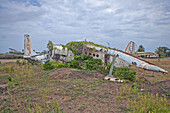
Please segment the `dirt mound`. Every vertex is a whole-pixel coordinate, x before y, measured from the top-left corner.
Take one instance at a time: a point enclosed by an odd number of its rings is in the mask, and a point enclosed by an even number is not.
[[[78,79],[90,79],[94,78],[92,79],[104,78],[105,75],[102,74],[96,71],[85,70],[81,70],[69,68],[61,68],[59,69],[54,70],[48,74],[50,75],[50,76],[55,79],[65,79],[69,78]]]
[[[71,72],[76,70],[77,69],[65,68],[61,68],[54,70],[48,74],[54,78],[59,79],[63,78],[65,75],[70,75],[68,74],[73,73]]]

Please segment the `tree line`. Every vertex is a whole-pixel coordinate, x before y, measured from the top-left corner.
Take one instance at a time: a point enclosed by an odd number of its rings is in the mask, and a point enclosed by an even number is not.
[[[157,49],[156,47],[155,53],[157,53],[158,54],[160,58],[169,57],[170,57],[170,49],[167,47],[158,47]],[[141,45],[140,45],[137,50],[137,52],[145,52],[145,48]]]

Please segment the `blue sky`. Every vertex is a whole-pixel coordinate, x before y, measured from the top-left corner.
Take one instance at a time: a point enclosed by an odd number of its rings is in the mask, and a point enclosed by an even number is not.
[[[170,0],[0,0],[0,53],[4,53],[10,50],[7,48],[14,48],[21,51],[23,49],[24,41],[24,34],[28,34],[31,36],[31,40],[33,48],[37,51],[41,51],[45,49],[49,39],[56,44],[65,44],[71,41],[80,41],[85,40],[100,44],[107,46],[107,42],[109,42],[111,47],[115,47],[124,51],[129,41],[134,41],[136,44],[136,50],[141,43],[145,47],[146,51],[154,51],[159,46],[165,46],[170,48]]]

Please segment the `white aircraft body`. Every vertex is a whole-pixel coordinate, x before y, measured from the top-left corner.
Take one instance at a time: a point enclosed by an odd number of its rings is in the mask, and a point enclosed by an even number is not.
[[[131,54],[118,50],[113,50],[109,49],[108,52],[108,54],[114,55],[118,55],[119,57],[120,58],[138,67],[148,70],[149,70],[160,72],[167,73],[169,72],[165,70],[149,62],[145,61],[145,60],[138,57],[134,56]]]

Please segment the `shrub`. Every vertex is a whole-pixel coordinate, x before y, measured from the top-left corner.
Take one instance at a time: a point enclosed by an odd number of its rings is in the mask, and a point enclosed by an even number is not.
[[[134,81],[136,78],[136,72],[134,71],[130,71],[128,67],[123,67],[125,68],[120,68],[115,70],[115,73],[113,70],[114,74],[115,77],[120,77],[120,79],[126,79],[132,81]]]
[[[81,69],[80,64],[79,66],[79,61],[78,61],[74,59],[72,60],[71,61],[67,63],[68,67],[72,68],[76,68]]]
[[[23,65],[27,64],[27,62],[28,61],[24,60],[22,62]]]
[[[84,66],[84,61],[87,60],[91,60],[94,58],[88,55],[82,54],[80,55],[76,55],[75,54],[74,59],[67,63],[68,67],[75,68],[82,69],[81,66]]]
[[[43,64],[44,70],[50,70],[54,69],[54,67],[53,62],[49,61],[51,62],[46,62],[48,63]]]
[[[57,68],[67,67],[67,65],[65,64],[59,63],[57,66]]]
[[[20,60],[17,60],[16,63],[20,65]]]
[[[11,82],[12,80],[12,76],[10,74],[8,77],[8,81]]]
[[[102,61],[100,59],[96,59],[92,58],[92,59],[85,60],[84,63],[85,68],[91,70],[96,70],[102,65]]]
[[[7,84],[9,88],[13,88],[14,86],[14,81],[11,75],[9,75],[8,78],[8,84]]]
[[[104,66],[103,65],[102,61],[99,59],[95,59],[91,56],[83,54],[79,55],[75,55],[73,60],[72,60],[69,62],[67,62],[68,67],[82,69],[82,67],[85,67],[86,69],[93,70],[97,70],[101,72],[108,72],[108,70],[106,71]]]

